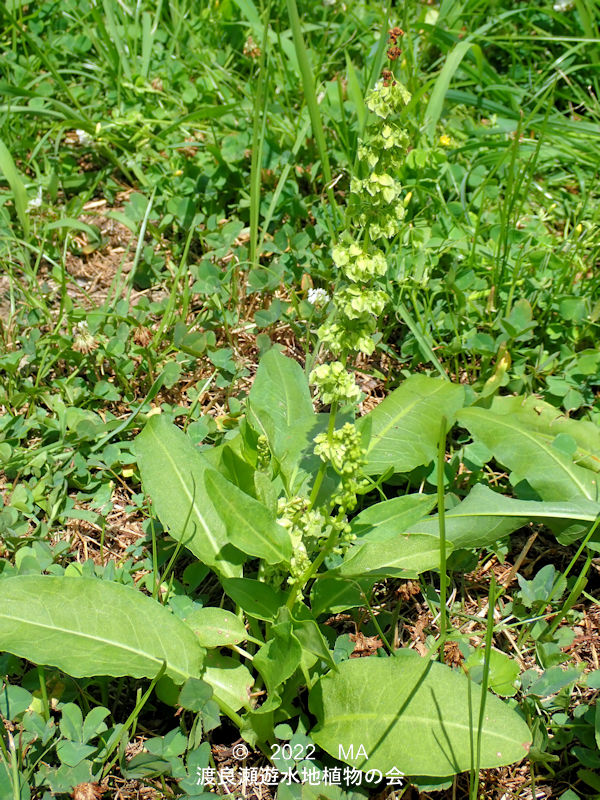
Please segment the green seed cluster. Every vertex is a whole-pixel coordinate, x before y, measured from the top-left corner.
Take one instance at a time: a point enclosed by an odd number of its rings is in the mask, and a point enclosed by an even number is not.
[[[260,471],[264,471],[268,469],[271,461],[271,454],[268,442],[267,437],[261,434],[258,438],[256,447],[257,451],[257,469]]]
[[[360,397],[360,391],[355,382],[352,375],[347,371],[341,362],[337,361],[329,364],[318,365],[310,374],[310,380],[317,388],[322,400],[325,404],[337,403],[342,404],[355,402]]]
[[[341,487],[332,499],[333,504],[338,506],[342,515],[355,508],[357,500],[357,494],[365,488],[366,484],[364,480],[360,478],[362,467],[365,462],[365,451],[362,445],[361,435],[353,423],[347,423],[339,429],[329,434],[323,433],[314,438],[315,446],[314,452],[325,462],[329,462],[341,479]]]
[[[319,340],[338,360],[318,365],[310,374],[310,380],[324,404],[336,406],[357,403],[360,393],[353,376],[345,367],[349,353],[371,354],[374,350],[377,319],[384,311],[389,299],[387,293],[375,283],[387,274],[388,266],[384,251],[377,244],[377,240],[391,238],[399,233],[404,215],[401,184],[395,179],[400,162],[405,156],[409,142],[407,132],[387,119],[409,102],[410,94],[387,73],[385,80],[377,85],[365,100],[376,119],[367,127],[358,149],[360,173],[352,178],[346,214],[346,232],[332,250],[333,261],[344,277],[333,298],[335,315],[318,329]],[[294,553],[290,567],[290,582],[299,581],[309,568],[313,554],[326,545],[334,553],[343,554],[354,538],[346,514],[355,508],[358,494],[364,492],[369,483],[361,474],[366,459],[360,433],[352,423],[346,423],[341,428],[316,435],[314,453],[340,477],[338,488],[325,505],[313,509],[312,501],[297,497],[279,503],[279,524],[290,531]]]
[[[373,287],[373,282],[386,274],[388,267],[385,254],[377,244],[378,240],[392,238],[400,232],[405,212],[401,184],[395,177],[407,151],[409,140],[407,132],[388,119],[410,100],[408,91],[388,74],[385,80],[377,84],[366,99],[366,104],[376,117],[367,127],[358,148],[359,173],[351,179],[350,192],[346,213],[346,232],[333,249],[333,260],[346,280],[334,296],[335,316],[319,328],[318,333],[321,342],[339,361],[328,365],[326,369],[317,368],[311,375],[324,403],[350,401],[357,393],[350,389],[350,373],[347,380],[342,379],[344,354],[353,353],[373,354],[375,346],[374,335],[377,327],[377,319],[383,312],[388,300],[387,292]]]

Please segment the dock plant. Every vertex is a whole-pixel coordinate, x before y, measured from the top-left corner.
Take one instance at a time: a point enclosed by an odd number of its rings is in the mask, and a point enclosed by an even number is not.
[[[417,144],[411,94],[396,75],[400,29],[394,28],[391,62],[384,70],[382,44],[374,54],[380,75],[362,95],[349,62],[349,86],[362,112],[345,192],[335,193],[313,81],[293,0],[287,0],[291,29],[286,43],[304,80],[309,116],[325,182],[326,210],[318,223],[320,264],[307,296],[318,321],[303,340],[315,343],[298,359],[261,333],[260,359],[246,397],[229,398],[230,413],[210,438],[198,420],[180,427],[162,405],[149,406],[161,388],[176,386],[181,365],[152,379],[147,397],[125,422],[110,417],[111,429],[90,448],[94,469],[108,468],[96,453],[125,429],[137,431],[133,443],[123,443],[126,477],[136,476],[152,563],[137,586],[128,570],[55,563],[50,547],[22,546],[0,573],[0,649],[5,666],[20,657],[34,665],[25,688],[5,682],[0,693],[0,714],[8,722],[0,740],[0,798],[29,800],[29,781],[63,794],[82,784],[99,784],[117,762],[125,777],[168,780],[185,797],[207,797],[195,776],[210,767],[209,734],[225,722],[256,756],[269,758],[281,771],[348,767],[360,772],[366,791],[379,792],[389,776],[430,789],[448,787],[458,773],[469,772],[471,800],[478,796],[479,771],[521,762],[552,762],[545,724],[558,726],[562,694],[576,685],[598,690],[598,677],[562,668],[570,641],[564,625],[586,588],[600,543],[600,432],[593,420],[572,418],[536,395],[501,394],[507,357],[478,391],[432,359],[437,375],[425,368],[406,376],[367,412],[360,370],[387,347],[382,329],[399,314],[411,335],[425,331],[401,309],[392,276],[407,229],[411,193],[400,180]],[[507,599],[508,582],[493,574],[483,607],[469,614],[450,591],[487,556],[500,564],[513,534],[533,524],[550,532],[559,548],[576,548],[565,572],[546,566],[528,578],[518,575],[518,589]],[[431,616],[428,635],[416,647],[399,637],[397,619],[378,602],[383,593],[418,585]],[[126,751],[140,712],[153,693],[178,719],[178,729],[146,741],[145,751],[129,759]],[[108,338],[94,317],[71,326],[78,366],[89,356],[100,370],[106,348],[125,352],[116,327]],[[109,678],[139,680],[129,716],[109,727]],[[241,330],[222,301],[215,264],[202,262],[196,283],[209,286],[230,346]],[[253,34],[239,50],[264,65],[270,61],[269,3],[264,16],[250,13]],[[598,701],[577,718],[587,766],[597,764]],[[84,410],[53,401],[71,441],[81,444],[91,424]],[[173,326],[177,347],[191,358],[216,341],[179,323]],[[519,663],[493,647],[499,632],[529,651],[540,667],[521,672]],[[264,280],[259,268],[265,236],[258,242],[259,207],[251,208],[250,280]],[[437,86],[421,129],[449,148],[453,140],[436,127],[442,107]],[[45,669],[61,669],[68,687],[57,733],[55,705]],[[342,620],[370,626],[376,642],[365,654],[337,624]],[[183,280],[194,231],[194,203],[185,203],[189,232],[175,284]],[[21,191],[13,209],[28,243],[31,230]],[[231,348],[211,351],[214,365],[236,371]],[[155,336],[159,340],[177,314],[173,294]],[[252,198],[260,203],[260,154],[254,150]],[[139,326],[139,357],[146,356],[153,334]],[[43,758],[53,745],[62,765],[52,772]],[[280,758],[282,740],[299,748],[299,758]],[[256,115],[252,141],[257,147],[267,120]],[[457,69],[472,43],[466,40],[449,63]],[[99,379],[96,390],[120,397],[113,383]],[[143,230],[150,224],[153,195],[141,212]],[[14,382],[30,351],[10,363]],[[514,314],[505,340],[522,335]],[[90,123],[81,134],[81,147],[93,146]],[[202,231],[207,240],[220,234],[209,219]],[[477,629],[478,643],[460,627],[465,620]],[[155,25],[144,11],[142,27],[150,38]],[[81,465],[80,453],[69,450],[63,462]],[[148,74],[151,47],[140,50]],[[67,313],[70,301],[65,291],[59,313]],[[287,239],[272,243],[285,256]],[[452,78],[444,66],[439,86]],[[259,96],[268,89],[262,71]]]

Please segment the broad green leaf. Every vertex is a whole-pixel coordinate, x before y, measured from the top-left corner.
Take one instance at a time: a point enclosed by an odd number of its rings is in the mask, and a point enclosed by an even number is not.
[[[296,493],[312,469],[318,468],[318,460],[312,455],[313,441],[323,423],[319,416],[315,415],[305,374],[297,362],[284,356],[277,348],[272,348],[262,358],[253,384],[248,397],[247,416],[252,427],[267,438],[272,455],[280,467],[288,485],[293,486]]]
[[[275,456],[279,458],[285,447],[285,436],[290,428],[306,418],[315,416],[305,373],[297,362],[285,356],[276,348],[272,348],[261,359],[256,376],[248,397],[248,418],[252,425],[268,439]]]
[[[438,501],[436,495],[416,494],[410,494],[375,504],[364,510],[352,520],[352,530],[359,538],[359,542],[366,538],[370,541],[381,540],[405,531],[428,514]]]
[[[495,398],[491,407],[493,412],[504,416],[510,415],[511,419],[518,421],[545,438],[548,443],[555,442],[557,436],[561,434],[569,436],[575,441],[576,449],[573,454],[574,463],[600,473],[600,426],[590,421],[568,418],[557,408],[534,396],[526,397],[500,396]]]
[[[215,699],[221,704],[225,704],[230,710],[237,711],[241,708],[250,709],[250,692],[254,681],[251,674],[244,664],[228,656],[222,656],[219,652],[211,651],[206,655],[204,670],[200,677],[212,687]]]
[[[414,577],[425,570],[439,569],[440,558],[439,549],[439,536],[419,533],[400,533],[382,540],[358,544],[349,550],[341,564],[334,570],[330,570],[330,574],[348,577]],[[452,544],[447,541],[447,553],[451,550]]]
[[[551,527],[557,522],[572,521],[593,522],[600,511],[600,505],[583,499],[557,503],[511,499],[482,485],[476,485],[465,499],[456,507],[446,512],[445,519],[446,537],[457,548],[470,548],[486,546],[503,538],[526,524],[529,520],[539,520]],[[439,524],[437,515],[419,521],[410,527],[410,533],[427,533],[435,536],[439,529]]]
[[[311,732],[312,739],[327,752],[363,770],[378,769],[384,773],[395,767],[408,775],[447,776],[470,769],[475,759],[476,735],[482,689],[459,672],[439,663],[415,657],[370,658],[346,660],[338,665],[338,672],[331,672],[321,679],[310,692],[309,704],[319,723]],[[481,768],[490,768],[520,761],[527,753],[531,739],[527,725],[518,714],[497,697],[487,694],[481,741]],[[369,757],[355,756],[361,743]],[[356,760],[345,757],[352,745]]]
[[[134,588],[93,578],[42,576],[19,576],[3,579],[0,600],[0,650],[25,658],[34,663],[55,666],[76,678],[102,675],[154,678],[166,661],[166,674],[179,684],[191,676],[199,676],[205,651],[187,625],[154,600]]]
[[[66,740],[62,740],[57,745],[56,750],[61,763],[71,767],[75,767],[98,748],[94,746]]]
[[[198,748],[189,750],[186,759],[187,777],[183,778],[179,778],[178,783],[179,791],[183,792],[186,800],[215,800],[215,794],[203,791],[202,774],[202,770],[209,767],[211,755],[211,743],[205,740]]]
[[[556,569],[553,564],[547,564],[536,573],[532,580],[527,580],[522,576],[517,573],[517,578],[519,586],[520,601],[527,608],[532,608],[539,603],[541,607],[545,607],[551,599],[556,602],[562,597],[567,585],[566,579],[561,572],[556,577]]]
[[[196,712],[200,712],[212,698],[213,694],[213,690],[211,686],[203,680],[196,678],[190,678],[183,685],[178,695],[178,704],[187,710]]]
[[[91,739],[107,730],[104,720],[111,713],[108,709],[101,706],[96,706],[90,710],[86,716],[82,729],[82,740],[85,744]]]
[[[246,578],[233,578],[222,580],[223,588],[227,595],[250,616],[267,621],[274,620],[280,608],[285,604],[287,599],[285,594],[260,581]]]
[[[241,575],[240,563],[244,558],[229,542],[225,525],[216,511],[205,489],[204,478],[207,465],[201,454],[186,435],[168,420],[160,415],[152,416],[135,441],[135,447],[144,489],[150,496],[157,514],[163,524],[168,527],[171,536],[185,545],[198,559],[224,576]]]
[[[246,630],[242,621],[234,614],[224,609],[213,607],[206,607],[193,610],[185,619],[185,623],[193,630],[202,646],[209,648],[239,643],[247,638]]]
[[[170,773],[172,767],[171,762],[167,759],[155,754],[147,752],[140,752],[127,762],[127,766],[121,770],[124,778],[131,780],[144,779]]]
[[[511,482],[515,485],[526,479],[543,501],[583,499],[598,500],[598,474],[575,463],[572,458],[553,445],[547,436],[536,431],[527,423],[514,414],[498,414],[489,409],[472,407],[461,410],[457,416],[460,424],[468,428],[474,439],[482,442],[494,455],[498,461],[512,471]]]
[[[435,458],[437,444],[440,434],[442,416],[446,417],[450,427],[456,413],[464,404],[464,387],[442,380],[414,374],[363,419],[371,418],[372,423],[371,436],[365,469],[368,474],[381,474],[391,467],[397,472],[407,472],[419,466],[428,464]]]
[[[568,668],[564,671],[561,666],[556,665],[549,668],[528,688],[527,694],[545,697],[549,696],[558,692],[563,688],[574,682],[581,676],[581,672],[575,668]]]
[[[292,620],[294,636],[298,639],[304,652],[309,652],[315,655],[331,666],[335,668],[335,664],[328,643],[311,611],[303,604],[296,604],[291,616]]]
[[[28,708],[34,699],[32,694],[25,689],[19,686],[6,683],[0,690],[0,713],[6,720],[14,720]]]
[[[600,669],[590,671],[587,675],[583,676],[585,682],[585,686],[591,689],[600,689]]]
[[[64,737],[74,741],[82,741],[83,715],[79,706],[74,703],[66,703],[62,709],[61,719],[59,725],[61,733]]]
[[[289,622],[276,624],[271,627],[269,640],[256,653],[253,660],[253,665],[260,673],[264,680],[269,694],[274,693],[279,686],[292,675],[300,665],[302,654],[302,646],[292,631],[292,627]]]
[[[218,514],[225,525],[228,536],[232,544],[244,553],[263,559],[271,565],[291,560],[292,548],[289,532],[278,524],[269,511],[258,501],[248,495],[214,470],[208,470],[203,474],[207,492]]]

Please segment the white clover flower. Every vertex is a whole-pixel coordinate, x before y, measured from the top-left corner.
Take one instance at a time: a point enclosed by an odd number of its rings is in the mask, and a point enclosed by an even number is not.
[[[78,144],[82,146],[89,146],[93,144],[93,137],[84,130],[82,129],[76,129],[75,132],[77,139]]]
[[[98,344],[95,338],[90,331],[86,321],[81,321],[75,325],[75,334],[73,340],[72,349],[83,354],[88,354],[97,348]]]
[[[35,197],[29,200],[27,206],[27,212],[41,207],[42,203],[42,187],[40,186]]]
[[[317,307],[321,307],[325,305],[331,299],[329,294],[322,288],[309,288],[308,291],[308,295],[307,299],[309,303]]]

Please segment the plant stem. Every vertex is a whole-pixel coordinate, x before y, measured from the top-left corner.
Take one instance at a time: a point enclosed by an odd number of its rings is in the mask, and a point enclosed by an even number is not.
[[[290,592],[286,605],[288,609],[292,609],[298,594],[306,584],[316,573],[333,546],[338,536],[338,531],[333,529],[328,538],[323,548],[317,557],[307,570],[293,586]]]
[[[262,158],[266,127],[267,114],[266,91],[266,78],[268,74],[268,48],[269,40],[268,36],[270,20],[270,1],[265,12],[264,30],[259,67],[254,109],[252,148],[250,179],[250,265],[251,269],[256,269],[258,262],[258,252],[257,248],[260,211],[261,175]]]
[[[327,462],[322,462],[314,482],[309,501],[308,511],[312,510],[317,499],[319,491],[321,487],[327,467]],[[338,406],[339,405],[335,402],[331,405],[328,429],[328,438],[330,445],[335,427],[335,422]]]
[[[553,636],[556,630],[565,617],[568,612],[576,602],[587,583],[586,575],[591,565],[593,557],[592,554],[588,554],[579,576],[568,597],[561,608],[550,627],[548,633],[550,638]]]
[[[41,696],[43,705],[42,714],[45,721],[48,722],[50,718],[50,712],[48,700],[44,667],[42,666],[38,666],[37,669],[40,687]]]
[[[338,535],[338,531],[334,528],[331,532],[326,542],[321,551],[315,560],[300,578],[294,583],[287,601],[286,606],[291,610],[298,594],[317,571],[334,545]],[[312,509],[316,501],[323,481],[327,466],[327,462],[323,462],[320,466],[318,473],[315,479],[309,500],[308,512]],[[328,438],[330,446],[335,428],[335,422],[338,406],[337,402],[333,402],[331,405],[328,428]]]
[[[446,441],[447,419],[444,415],[441,420],[441,427],[438,445],[437,484],[438,517],[439,529],[440,561],[440,638],[441,642],[440,653],[440,661],[444,659],[444,644],[447,633],[447,611],[446,607],[447,595],[446,550],[445,509],[444,476]]]
[[[157,674],[152,680],[146,692],[138,699],[134,708],[124,724],[121,735],[113,743],[106,756],[104,763],[105,765],[102,774],[103,779],[108,774],[118,757],[118,753],[110,763],[106,763],[119,744],[128,733],[129,729],[136,721],[141,711],[151,694],[156,684],[165,673],[166,669],[166,662],[164,662]]]
[[[495,605],[499,595],[496,594],[496,584],[494,575],[492,571],[491,576],[488,600],[488,608],[485,643],[483,671],[477,731],[477,738],[475,763],[470,788],[469,800],[477,800],[477,796],[479,784],[479,774],[481,759],[481,751],[482,733],[485,711],[489,678],[491,648],[492,644],[494,624],[494,613]]]

